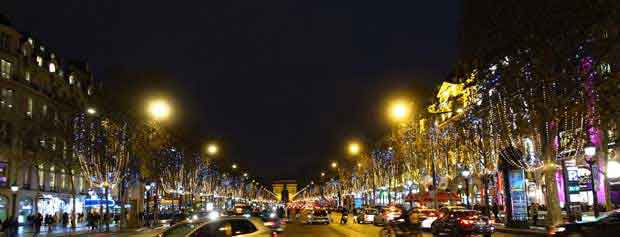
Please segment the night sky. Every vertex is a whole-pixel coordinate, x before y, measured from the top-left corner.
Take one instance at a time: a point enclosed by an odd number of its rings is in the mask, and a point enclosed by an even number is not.
[[[342,0],[194,1],[138,1],[134,0],[74,1],[2,0],[0,12],[9,16],[18,30],[31,33],[61,57],[83,59],[89,62],[97,79],[110,88],[140,96],[156,91],[175,99],[175,120],[168,126],[177,127],[190,141],[217,140],[225,151],[220,158],[228,162],[236,162],[253,175],[263,176],[265,181],[276,178],[295,178],[301,181],[316,178],[321,170],[327,168],[329,159],[343,159],[347,139],[357,137],[368,143],[375,141],[388,127],[381,108],[389,97],[403,95],[414,97],[418,102],[428,98],[441,81],[450,73],[456,60],[459,5],[457,0],[433,1],[346,1]]]

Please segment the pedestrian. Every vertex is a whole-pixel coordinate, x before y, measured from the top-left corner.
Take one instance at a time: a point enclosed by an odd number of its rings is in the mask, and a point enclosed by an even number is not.
[[[48,214],[45,217],[45,223],[47,226],[48,233],[51,233],[53,229],[53,219],[52,215]]]
[[[67,212],[64,212],[62,216],[62,224],[63,228],[65,228],[66,229],[68,225],[69,220],[69,216]]]
[[[34,217],[33,220],[34,228],[34,232],[33,236],[38,236],[38,235],[40,232],[41,226],[43,221],[43,217],[41,213],[37,213]]]
[[[538,213],[539,207],[537,203],[534,203],[531,208],[531,212],[534,227],[537,224],[538,220]]]
[[[498,222],[499,222],[499,208],[496,202],[494,202],[492,206],[492,210],[494,217],[495,221]]]
[[[17,235],[17,223],[18,225],[16,218],[9,216],[2,224],[2,230],[5,234],[5,236],[9,237],[13,237]]]

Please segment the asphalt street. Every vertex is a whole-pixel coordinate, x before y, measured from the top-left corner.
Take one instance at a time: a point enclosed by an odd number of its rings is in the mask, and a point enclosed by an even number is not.
[[[375,226],[371,224],[355,224],[351,222],[346,224],[332,223],[327,225],[323,224],[307,225],[294,222],[287,224],[285,231],[279,234],[280,237],[377,237],[382,227]],[[157,235],[161,231],[157,230],[143,230],[139,231],[133,231],[125,233],[111,233],[106,234],[100,233],[91,233],[76,235],[77,236],[104,237],[152,237]],[[499,237],[520,236],[522,235],[514,235],[503,233],[496,233],[492,236]],[[261,221],[257,219],[251,220],[257,225],[262,225]],[[423,237],[431,237],[431,233],[424,233]],[[335,217],[334,220],[338,220]]]

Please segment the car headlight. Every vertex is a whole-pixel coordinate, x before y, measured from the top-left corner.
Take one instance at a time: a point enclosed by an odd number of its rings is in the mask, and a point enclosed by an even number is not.
[[[244,214],[242,215],[246,218],[250,218],[252,216],[249,214]]]
[[[209,212],[208,217],[210,220],[214,220],[218,218],[219,218],[219,213],[215,211],[211,211],[213,212]]]
[[[556,231],[554,232],[563,232],[567,229],[564,227],[557,227]]]
[[[192,217],[193,220],[197,220],[198,219],[198,215],[194,214]]]

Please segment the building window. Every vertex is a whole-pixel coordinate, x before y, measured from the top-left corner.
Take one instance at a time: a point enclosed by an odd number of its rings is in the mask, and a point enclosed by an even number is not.
[[[29,168],[25,167],[23,171],[24,175],[23,178],[23,187],[29,189],[30,187],[30,178],[31,180],[30,173],[31,175]]]
[[[9,79],[11,75],[11,70],[12,64],[9,62],[4,60],[0,60],[0,77],[7,79]]]
[[[27,103],[27,108],[26,115],[31,118],[32,118],[33,114],[33,110],[34,104],[32,98],[28,98]]]
[[[51,167],[50,168],[50,173],[49,182],[50,190],[55,190],[56,179],[55,170],[54,166],[53,166]]]
[[[65,171],[63,168],[61,171],[61,175],[60,186],[63,191],[66,190],[66,176]]]
[[[8,50],[9,48],[9,38],[8,34],[2,33],[0,33],[0,48]]]
[[[43,67],[43,58],[41,56],[37,56],[36,59],[37,65],[41,67],[42,65]]]
[[[57,147],[57,144],[56,137],[52,137],[51,140],[51,145],[50,145],[52,150],[55,151]]]
[[[47,116],[48,109],[47,105],[43,105],[42,108],[42,116],[45,117]]]
[[[14,91],[10,89],[2,89],[0,92],[0,107],[5,108],[12,108],[13,101],[13,97]]]
[[[37,170],[38,176],[38,181],[39,189],[43,190],[45,185],[44,186],[45,175],[44,171],[43,166],[39,165],[38,168],[38,172]]]
[[[29,71],[26,71],[25,74],[25,80],[28,82],[32,81],[31,80],[31,75]]]
[[[71,75],[69,77],[69,84],[72,85],[73,85],[74,81],[74,77],[75,76]]]
[[[52,73],[56,72],[56,65],[54,63],[50,63],[49,66],[49,71]]]
[[[8,185],[8,163],[6,162],[0,162],[0,186],[4,187]]]

